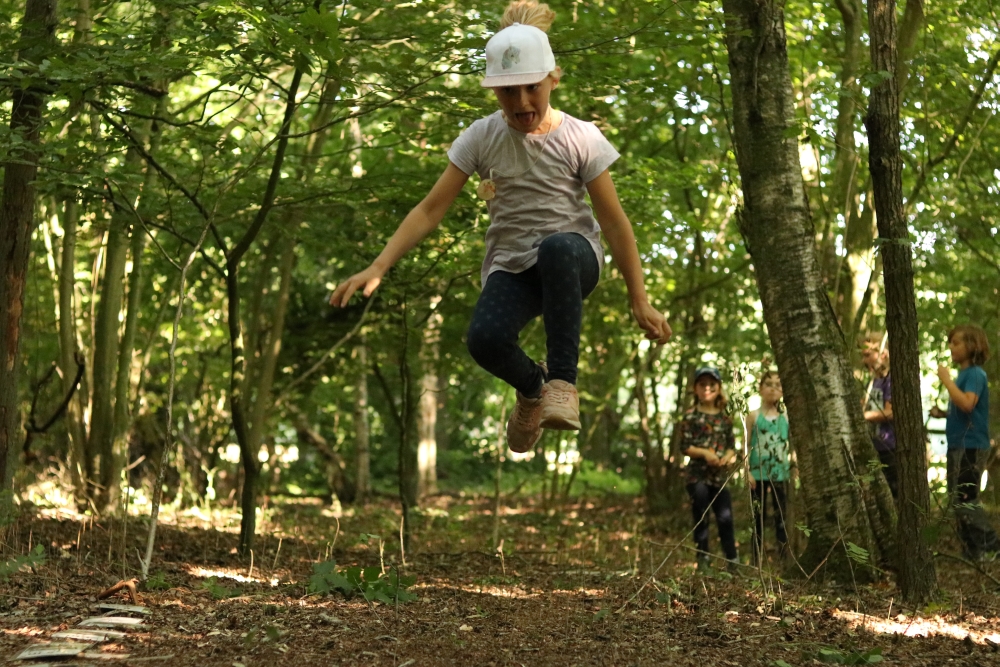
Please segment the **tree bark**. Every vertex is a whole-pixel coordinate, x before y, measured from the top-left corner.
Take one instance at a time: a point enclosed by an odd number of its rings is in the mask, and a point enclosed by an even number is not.
[[[231,353],[230,402],[234,431],[240,448],[244,477],[243,489],[241,495],[241,526],[238,550],[240,554],[247,554],[252,549],[255,535],[257,487],[260,469],[256,451],[252,450],[247,420],[244,387],[246,364],[240,308],[239,269],[243,257],[255,241],[273,205],[288,142],[288,135],[296,107],[296,98],[302,72],[296,68],[289,89],[283,121],[280,129],[270,175],[258,212],[250,226],[235,247],[228,253],[226,265],[226,284],[228,304],[228,324]]]
[[[418,499],[437,493],[437,471],[436,467],[437,447],[437,429],[438,381],[437,366],[439,359],[441,316],[436,310],[429,317],[424,331],[421,363],[423,370],[420,385],[420,392],[418,412],[418,445],[417,449]],[[440,302],[440,296],[431,302],[433,306]]]
[[[804,502],[812,531],[803,560],[807,568],[824,564],[836,579],[847,582],[874,578],[874,569],[854,567],[847,546],[859,561],[866,551],[875,562],[892,554],[891,500],[888,517],[865,475],[863,462],[876,455],[865,428],[853,376],[844,352],[844,341],[820,277],[814,242],[814,232],[804,192],[793,122],[794,100],[788,67],[783,11],[780,5],[744,0],[723,0],[726,36],[733,93],[734,140],[744,199],[739,216],[740,229],[753,260],[765,319],[783,384],[794,446],[800,466]]]
[[[76,342],[75,275],[76,244],[79,215],[78,203],[73,194],[67,197],[64,203],[64,213],[62,218],[63,236],[60,257],[58,292],[59,296],[59,316],[60,366],[64,396],[68,394],[76,377],[78,348]],[[66,457],[77,501],[83,503],[89,496],[88,481],[84,475],[86,447],[81,406],[85,404],[82,388],[78,387],[67,408],[66,417],[68,444]]]
[[[886,316],[893,383],[892,401],[893,419],[897,440],[896,454],[899,466],[898,581],[904,598],[913,605],[928,601],[936,588],[936,573],[932,555],[923,538],[923,530],[929,517],[930,506],[920,386],[918,329],[909,236],[903,210],[899,127],[899,94],[896,77],[896,35],[895,0],[868,0],[871,58],[876,72],[888,72],[888,76],[872,88],[865,124],[869,141],[869,167],[873,181],[887,308]]]
[[[846,256],[843,263],[837,262],[838,275],[833,278],[836,285],[837,310],[842,329],[848,329],[855,315],[871,271],[865,269],[871,265],[874,231],[871,216],[862,216],[859,211],[857,186],[859,161],[855,139],[858,85],[857,74],[863,52],[862,36],[863,32],[863,7],[860,0],[838,0],[837,5],[843,24],[844,46],[839,79],[840,89],[838,98],[832,187],[833,211],[842,213],[845,221],[844,243]]]
[[[99,462],[97,505],[99,510],[106,510],[117,498],[118,482],[113,452],[114,420],[114,383],[120,346],[119,334],[119,322],[124,294],[124,275],[128,251],[129,235],[132,225],[132,213],[116,198],[108,232],[105,252],[104,273],[101,283],[99,303],[96,316],[93,345],[93,373],[90,439],[90,451],[97,454]],[[141,168],[142,164],[138,150],[130,146],[125,159],[125,170],[130,171]]]
[[[22,71],[26,85],[13,87],[10,128],[12,136],[21,137],[21,142],[10,150],[4,161],[3,189],[0,195],[0,519],[10,510],[8,494],[12,489],[12,480],[21,438],[21,418],[18,403],[20,329],[32,231],[34,226],[35,183],[40,150],[40,130],[45,102],[42,82],[32,80],[32,75],[44,58],[54,50],[57,16],[55,0],[27,0],[19,43],[17,65]]]
[[[639,418],[639,434],[642,442],[645,474],[645,494],[648,511],[653,515],[661,515],[671,509],[667,498],[664,459],[662,449],[653,440],[649,419],[648,399],[645,389],[645,364],[652,365],[654,358],[652,349],[645,363],[638,351],[634,358],[634,371],[635,385],[634,390]]]
[[[370,457],[369,444],[370,434],[368,408],[368,371],[367,348],[363,335],[361,342],[356,348],[359,370],[356,388],[354,415],[355,445],[355,472],[356,502],[363,504],[367,502],[371,495],[370,474]]]

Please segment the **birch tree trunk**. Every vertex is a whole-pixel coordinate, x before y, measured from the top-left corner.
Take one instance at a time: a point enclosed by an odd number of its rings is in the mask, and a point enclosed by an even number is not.
[[[0,519],[10,510],[8,494],[12,489],[12,480],[21,438],[21,419],[18,401],[20,329],[32,231],[34,226],[35,184],[40,148],[40,129],[45,100],[41,82],[32,81],[32,75],[44,58],[55,49],[56,0],[27,0],[18,49],[17,67],[23,71],[25,85],[13,87],[10,128],[11,134],[22,140],[5,156],[3,186],[0,195]]]
[[[437,446],[437,412],[439,388],[438,384],[437,365],[439,358],[441,315],[436,310],[428,319],[424,332],[423,346],[421,358],[423,371],[420,383],[420,394],[418,412],[418,446],[417,450],[418,482],[418,499],[438,493],[436,464]],[[441,301],[439,296],[432,300],[432,307]]]
[[[76,375],[79,351],[76,342],[75,275],[75,262],[77,233],[79,218],[79,207],[74,195],[70,195],[64,202],[63,235],[60,257],[58,292],[59,296],[59,317],[60,367],[64,396],[70,392]],[[67,462],[70,469],[77,501],[83,503],[89,496],[88,481],[84,473],[86,445],[82,417],[83,393],[79,387],[67,407],[66,418],[68,442]],[[85,363],[81,356],[79,361]]]
[[[903,165],[900,150],[899,92],[894,74],[897,70],[895,0],[868,0],[871,58],[876,72],[885,72],[889,75],[872,88],[865,123],[869,140],[869,168],[872,175],[882,256],[887,310],[886,316],[893,385],[892,399],[893,421],[897,438],[896,454],[899,465],[898,581],[904,598],[913,605],[928,601],[936,589],[936,574],[933,557],[923,538],[923,530],[929,518],[930,504],[920,387],[919,348],[909,234],[904,215],[901,178]]]
[[[782,5],[743,0],[723,0],[733,101],[734,140],[744,199],[739,216],[740,229],[753,260],[765,319],[782,380],[791,431],[800,467],[804,503],[812,533],[803,560],[807,571],[825,562],[830,574],[842,581],[872,579],[874,570],[854,567],[847,546],[859,561],[866,551],[876,562],[893,554],[892,507],[879,503],[876,496],[881,478],[866,482],[865,462],[876,457],[862,418],[858,393],[844,351],[844,340],[822,284],[815,251],[813,227],[805,197],[793,120],[794,98],[788,68]]]

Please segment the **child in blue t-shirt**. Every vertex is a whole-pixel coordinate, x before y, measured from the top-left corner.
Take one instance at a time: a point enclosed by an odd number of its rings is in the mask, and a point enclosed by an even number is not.
[[[948,343],[953,362],[961,369],[956,379],[952,379],[950,369],[943,365],[938,368],[938,376],[950,395],[947,413],[936,406],[931,409],[930,416],[946,418],[947,454],[947,481],[949,497],[955,510],[959,535],[964,547],[964,556],[970,560],[977,560],[994,555],[1000,550],[1000,541],[978,499],[983,469],[991,447],[988,425],[989,405],[989,393],[987,377],[982,365],[989,357],[989,348],[985,330],[975,325],[961,325],[948,332]]]

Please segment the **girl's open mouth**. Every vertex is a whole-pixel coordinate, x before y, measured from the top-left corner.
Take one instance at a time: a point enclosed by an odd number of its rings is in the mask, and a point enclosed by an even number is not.
[[[519,124],[526,127],[530,127],[536,119],[536,112],[526,112],[524,113],[516,113],[515,116]]]

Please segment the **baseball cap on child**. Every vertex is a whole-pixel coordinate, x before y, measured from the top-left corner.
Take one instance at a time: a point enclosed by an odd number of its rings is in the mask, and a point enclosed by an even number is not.
[[[486,45],[486,75],[481,83],[482,87],[491,88],[534,84],[541,81],[556,68],[555,60],[546,33],[536,27],[518,23],[514,23],[494,35]]]
[[[721,373],[714,367],[707,366],[696,369],[694,378],[696,382],[701,377],[706,375],[721,383]]]

